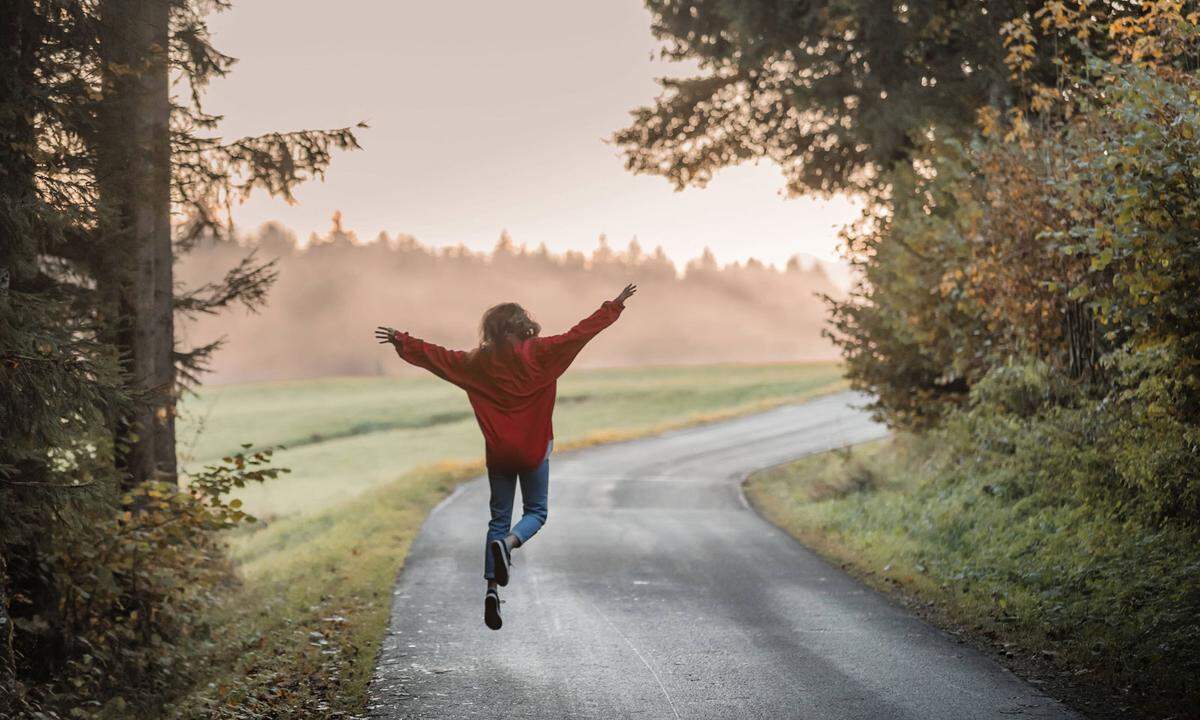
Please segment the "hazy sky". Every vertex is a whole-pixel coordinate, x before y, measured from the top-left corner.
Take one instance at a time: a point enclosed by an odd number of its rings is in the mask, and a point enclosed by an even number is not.
[[[223,133],[230,137],[272,130],[342,126],[365,120],[371,127],[359,135],[364,150],[336,157],[325,181],[302,186],[294,207],[258,196],[236,210],[236,220],[246,229],[276,218],[302,236],[329,228],[332,211],[342,210],[345,224],[365,240],[384,230],[390,234],[407,233],[428,244],[490,248],[505,227],[519,244],[545,243],[553,250],[593,248],[601,231],[619,248],[635,235],[647,250],[660,243],[675,260],[694,257],[708,244],[722,262],[754,256],[779,264],[797,252],[834,260],[837,227],[854,217],[847,200],[784,199],[779,169],[769,163],[725,170],[705,189],[676,193],[663,178],[628,174],[607,136],[628,123],[628,111],[656,97],[655,77],[683,70],[654,59],[648,13],[638,0],[520,0],[516,2],[411,2],[407,0],[344,0],[334,3],[287,0],[236,0],[233,9],[210,19],[218,48],[240,59],[229,79],[215,81],[208,94],[208,110],[226,115]]]

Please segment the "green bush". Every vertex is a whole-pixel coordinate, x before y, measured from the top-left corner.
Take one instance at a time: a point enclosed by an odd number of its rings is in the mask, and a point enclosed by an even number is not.
[[[971,388],[969,397],[970,405],[977,411],[984,411],[1004,415],[1015,415],[1023,418],[1032,417],[1045,407],[1065,404],[1072,398],[1072,388],[1066,378],[1045,362],[1035,360],[1027,363],[1009,362],[992,369]]]
[[[849,301],[833,304],[834,338],[842,347],[852,384],[875,395],[877,414],[895,427],[922,430],[967,417],[977,441],[999,461],[1017,463],[1025,445],[1061,450],[1027,466],[1022,485],[1038,482],[1082,487],[1124,514],[1200,519],[1200,193],[1200,78],[1173,69],[1092,61],[1085,76],[1074,78],[1077,114],[1032,128],[1021,142],[993,134],[962,143],[947,140],[929,144],[925,168],[896,170],[889,198],[893,213],[876,213],[848,235],[849,248],[863,272],[863,282]]]
[[[229,456],[189,477],[185,486],[159,481],[144,482],[115,498],[116,512],[103,510],[109,504],[84,501],[67,504],[58,510],[62,526],[38,558],[40,585],[55,601],[47,604],[19,594],[13,601],[14,644],[25,664],[22,676],[41,680],[21,701],[30,712],[36,708],[46,717],[106,718],[153,717],[157,706],[187,684],[198,669],[194,666],[195,646],[209,632],[203,621],[221,589],[233,580],[219,532],[254,520],[240,509],[240,501],[226,498],[232,489],[273,478],[287,469],[270,467],[271,450],[247,451]]]

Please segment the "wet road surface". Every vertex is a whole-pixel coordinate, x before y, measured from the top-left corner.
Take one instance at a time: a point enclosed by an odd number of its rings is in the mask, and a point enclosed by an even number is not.
[[[466,484],[430,516],[415,543],[393,595],[392,617],[370,693],[370,718],[605,718],[760,718],[946,720],[978,718],[1071,718],[1075,716],[980,653],[958,643],[820,559],[747,508],[738,488],[746,473],[811,453],[883,436],[884,430],[859,409],[863,397],[844,393],[743,418],[634,441],[552,456],[549,523],[527,546],[516,550],[512,582],[502,589],[504,628],[496,633],[483,626],[483,541],[487,516],[487,485],[482,479]]]

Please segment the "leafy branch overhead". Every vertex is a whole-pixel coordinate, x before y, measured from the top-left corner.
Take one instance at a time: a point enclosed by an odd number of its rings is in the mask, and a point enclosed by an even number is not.
[[[184,250],[203,237],[232,233],[232,204],[246,199],[255,189],[294,202],[293,192],[297,185],[314,178],[322,178],[335,150],[359,149],[353,127],[321,131],[300,131],[242,138],[227,144],[215,137],[202,138],[185,131],[176,131],[173,136],[174,200],[186,220],[178,240]]]
[[[233,202],[246,199],[254,189],[292,201],[296,185],[314,178],[323,178],[334,151],[359,149],[354,129],[366,129],[366,123],[326,130],[301,130],[269,133],[226,142],[216,133],[223,117],[207,113],[203,107],[203,91],[214,78],[226,77],[237,60],[214,49],[207,24],[208,13],[229,8],[227,0],[172,0],[170,63],[177,76],[176,85],[185,85],[188,91],[182,102],[176,97],[171,109],[171,137],[173,174],[172,191],[178,212],[189,222],[183,239],[194,240],[206,232],[215,233],[232,229],[228,211]]]
[[[247,310],[253,310],[264,302],[271,285],[277,278],[276,259],[260,262],[253,251],[241,259],[238,265],[228,270],[222,280],[192,288],[175,296],[174,303],[176,312],[191,316],[201,313],[214,314],[237,303],[243,304]]]
[[[979,109],[992,106],[1003,113],[1021,104],[1029,87],[1055,87],[1061,61],[1077,67],[1092,49],[1082,42],[1056,42],[1063,28],[1039,20],[1062,15],[1045,11],[1076,3],[1023,1],[884,3],[873,0],[828,1],[768,0],[714,3],[697,0],[649,0],[653,34],[664,43],[663,58],[698,65],[699,75],[660,80],[663,91],[654,104],[634,110],[632,124],[613,135],[631,171],[664,176],[678,188],[706,184],[719,169],[749,160],[771,159],[783,170],[790,193],[851,191],[871,194],[888,185],[887,175],[895,165],[918,161],[922,144],[970,132]],[[1059,49],[1058,56],[1023,53],[1019,76],[1005,62],[1013,51],[1012,30],[1035,14],[1039,22],[1028,26],[1027,43],[1045,42]],[[1092,18],[1099,29],[1142,17],[1137,3],[1091,3],[1081,16]],[[1101,31],[1086,36],[1098,46],[1108,40]]]

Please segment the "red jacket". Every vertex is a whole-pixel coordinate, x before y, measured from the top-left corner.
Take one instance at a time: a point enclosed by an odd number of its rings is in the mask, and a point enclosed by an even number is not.
[[[504,472],[513,472],[537,467],[543,460],[553,434],[552,417],[556,396],[556,382],[589,340],[618,319],[624,306],[606,300],[599,309],[562,335],[536,337],[493,349],[469,352],[450,350],[400,332],[395,335],[397,353],[407,362],[426,369],[466,391],[485,440],[487,467]]]

